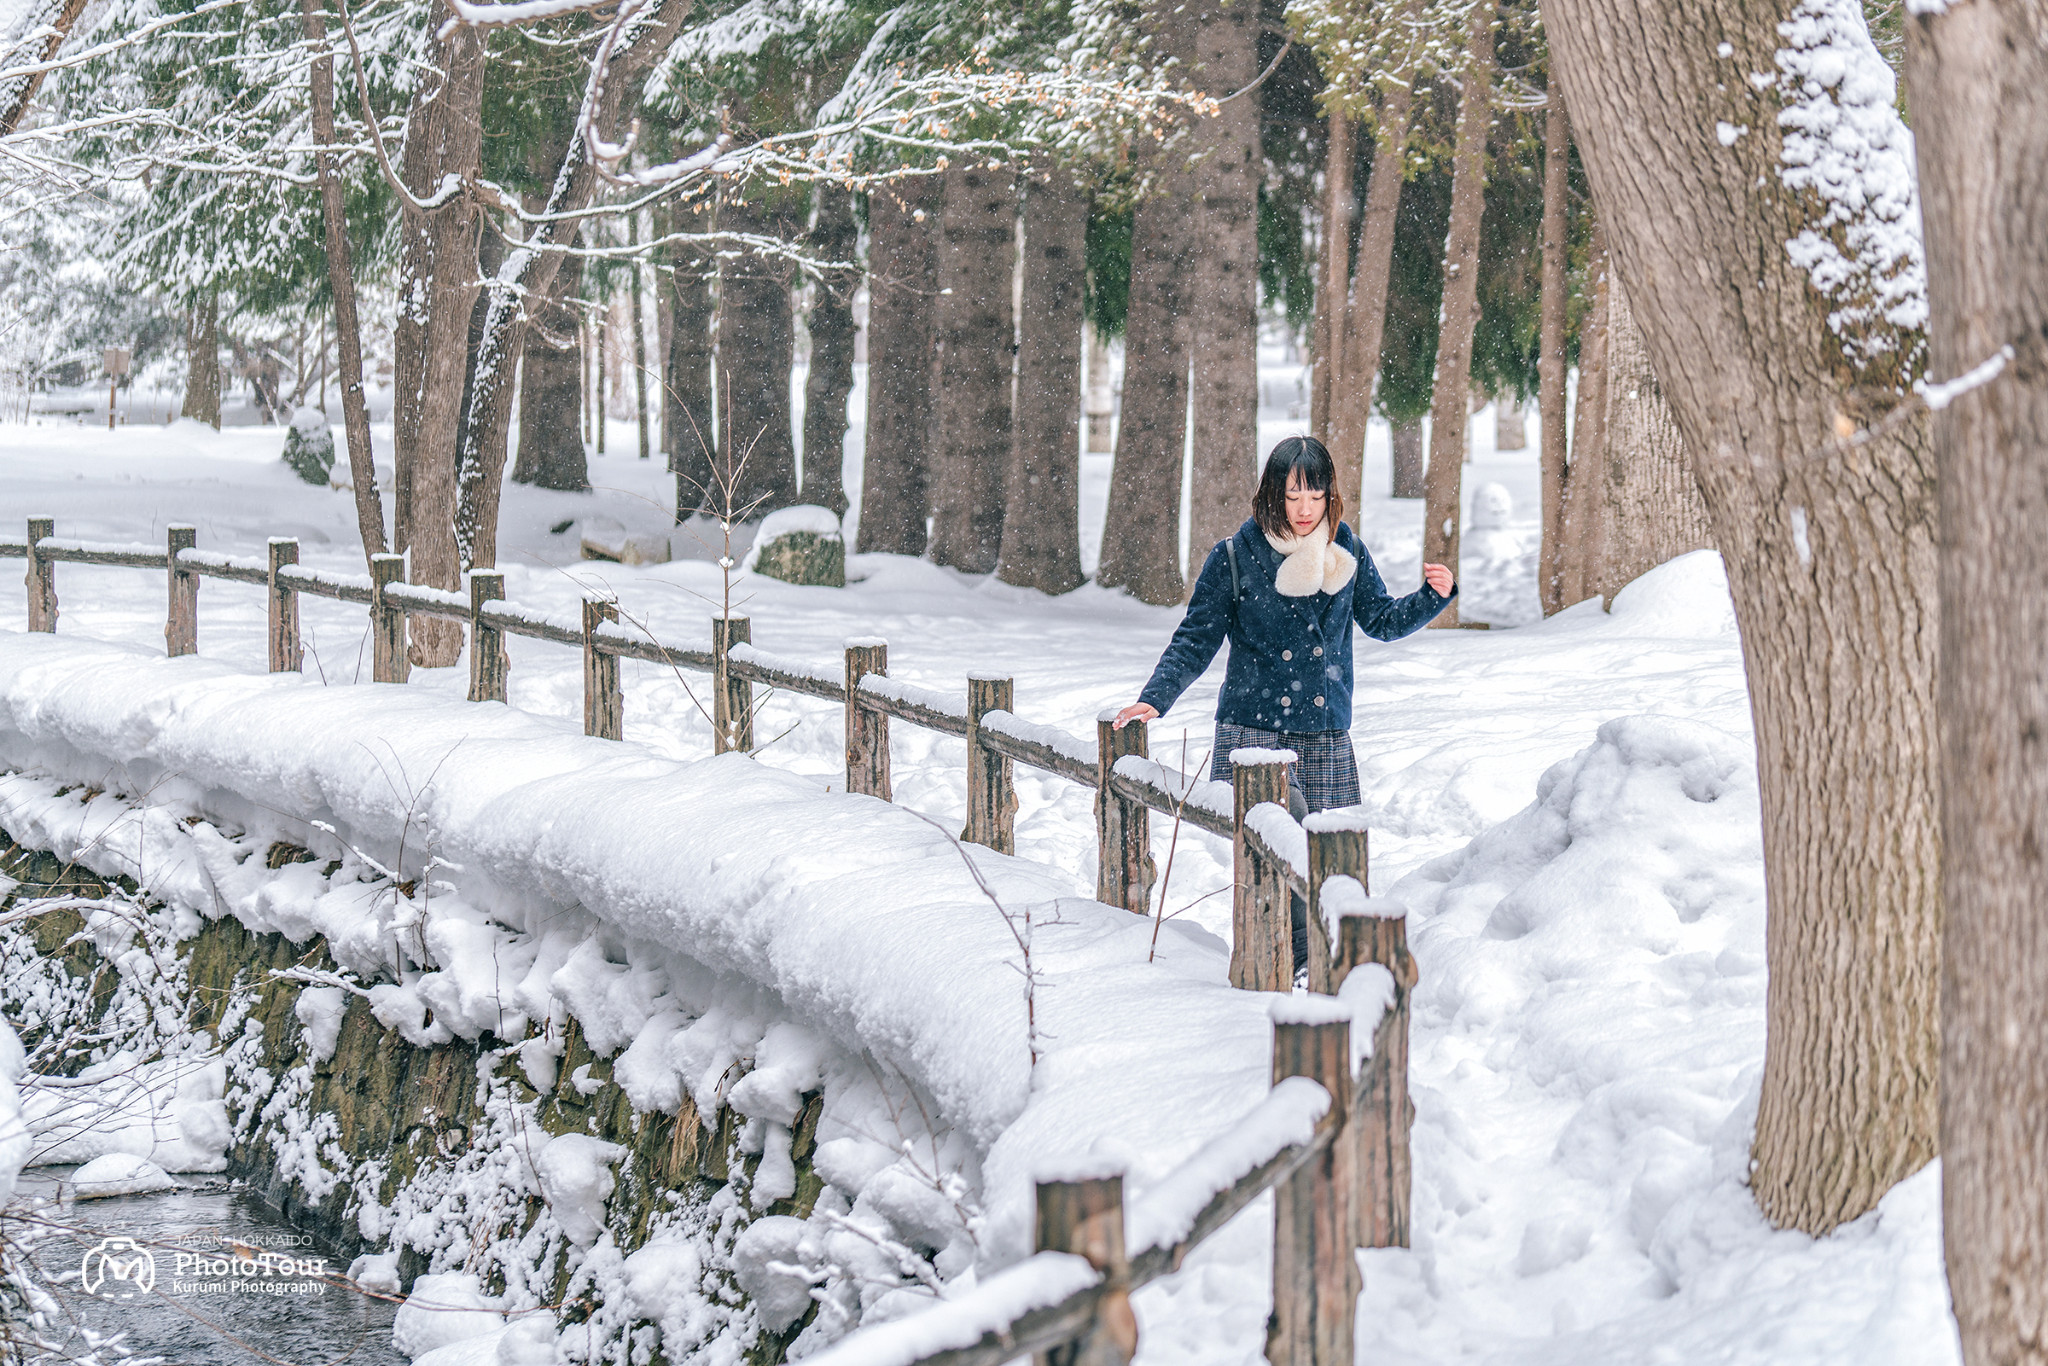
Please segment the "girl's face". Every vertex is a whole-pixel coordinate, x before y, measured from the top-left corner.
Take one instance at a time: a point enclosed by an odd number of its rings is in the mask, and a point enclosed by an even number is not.
[[[1286,497],[1287,515],[1294,534],[1298,536],[1307,535],[1323,522],[1326,514],[1326,492],[1307,488],[1300,469],[1290,471]]]

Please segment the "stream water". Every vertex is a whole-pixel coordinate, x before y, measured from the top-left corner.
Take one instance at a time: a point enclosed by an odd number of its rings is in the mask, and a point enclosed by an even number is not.
[[[301,1366],[405,1366],[406,1358],[390,1344],[395,1303],[351,1289],[342,1279],[348,1265],[313,1236],[289,1226],[271,1209],[228,1180],[187,1176],[174,1191],[76,1202],[62,1200],[70,1168],[48,1167],[24,1172],[17,1195],[37,1201],[45,1227],[31,1254],[67,1318],[71,1353],[77,1354],[90,1336],[121,1335],[120,1345],[140,1359],[175,1366],[240,1366],[262,1362]]]

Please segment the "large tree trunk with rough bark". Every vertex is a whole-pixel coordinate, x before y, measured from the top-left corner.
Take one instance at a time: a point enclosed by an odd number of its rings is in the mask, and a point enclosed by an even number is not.
[[[676,477],[678,522],[709,506],[717,447],[712,374],[715,261],[686,245],[676,249],[671,260],[673,298],[670,335],[665,366],[664,396],[669,467]]]
[[[1327,118],[1321,257],[1313,320],[1310,420],[1311,434],[1329,444],[1333,392],[1343,370],[1344,317],[1348,306],[1352,221],[1355,208],[1352,185],[1356,123],[1340,110],[1332,110]]]
[[[1082,584],[1078,515],[1080,398],[1085,235],[1090,199],[1063,167],[1027,182],[1023,208],[1024,246],[1016,399],[998,579],[1011,584],[1062,594]]]
[[[1195,436],[1189,485],[1191,558],[1205,556],[1209,547],[1232,534],[1248,515],[1259,463],[1257,420],[1257,196],[1265,164],[1260,142],[1260,105],[1252,94],[1228,98],[1249,86],[1258,74],[1259,9],[1240,0],[1226,4],[1212,0],[1200,6],[1194,27],[1195,53],[1192,74],[1202,91],[1221,102],[1218,114],[1195,125],[1193,187],[1199,249],[1193,259],[1191,419]]]
[[[221,424],[221,375],[219,359],[218,292],[210,290],[195,299],[188,317],[186,336],[188,374],[180,416],[210,425],[218,431]]]
[[[843,517],[848,505],[843,478],[844,443],[848,425],[847,404],[852,389],[855,330],[852,301],[859,282],[858,269],[828,272],[814,283],[807,323],[810,345],[803,425],[803,475],[801,495],[805,502],[822,506]],[[852,262],[857,250],[857,225],[854,219],[851,192],[831,182],[820,181],[809,241],[814,256],[827,261]]]
[[[1584,491],[1601,506],[1605,529],[1599,540],[1601,559],[1588,570],[1587,594],[1598,593],[1611,605],[1616,593],[1640,575],[1678,555],[1714,545],[1711,524],[1691,460],[1650,362],[1624,290],[1610,281],[1606,344],[1606,412],[1601,483]]]
[[[782,258],[743,251],[721,259],[717,353],[724,454],[740,473],[734,489],[735,508],[757,515],[796,503],[795,449],[790,390],[793,355],[793,318],[790,269]],[[762,236],[787,235],[792,225],[776,192],[751,184],[739,195],[724,196],[719,210],[721,231]]]
[[[1941,799],[1945,854],[1943,884],[1941,1135],[1945,1259],[1965,1360],[1972,1366],[2039,1366],[2048,1360],[2048,1049],[2048,922],[2042,914],[2043,853],[2048,847],[2048,687],[2041,664],[2048,655],[2048,256],[2043,247],[2043,206],[2048,203],[2048,11],[2008,0],[1908,16],[1908,91],[1914,113],[1929,272],[1931,375],[1944,379],[1966,374],[2009,345],[2014,353],[1997,379],[1957,398],[1932,420],[1939,463]]]
[[[520,379],[518,447],[512,474],[513,481],[555,490],[584,492],[590,488],[582,422],[582,392],[585,363],[580,312],[573,303],[581,285],[582,258],[571,258],[556,275],[548,298],[531,306]]]
[[[1381,352],[1412,103],[1412,82],[1395,86],[1382,102],[1349,303],[1343,314],[1343,336],[1338,347],[1340,374],[1332,394],[1329,445],[1346,505],[1356,508],[1363,495],[1362,476],[1372,397]]]
[[[461,587],[461,564],[456,537],[458,456],[456,442],[464,404],[471,311],[477,295],[479,211],[469,196],[458,194],[431,210],[407,206],[402,210],[398,321],[394,337],[394,550],[410,555],[410,578],[416,583],[448,591]],[[477,30],[457,23],[437,43],[438,75],[423,75],[412,100],[399,172],[406,186],[418,200],[432,199],[450,177],[473,179],[480,159],[483,38]],[[461,624],[439,618],[415,617],[411,624],[409,653],[415,665],[444,667],[457,661],[463,644]],[[436,6],[437,21],[450,15]]]
[[[1013,327],[1011,301],[1015,263],[1016,197],[1013,173],[959,162],[947,169],[939,255],[939,295],[935,311],[937,350],[930,488],[933,520],[930,556],[937,563],[977,574],[994,570],[1001,548],[1005,473],[1010,451]]]
[[[1539,446],[1541,534],[1538,569],[1538,589],[1542,613],[1547,616],[1564,608],[1562,556],[1567,477],[1567,288],[1569,127],[1560,83],[1552,76],[1546,96],[1539,337]]]
[[[1786,244],[1818,238],[1827,204],[1816,190],[1786,184],[1786,101],[1859,97],[1877,84],[1876,54],[1843,42],[1819,62],[1859,61],[1855,80],[1750,83],[1742,73],[1779,71],[1802,60],[1786,53],[1818,27],[1780,29],[1787,7],[1759,0],[1673,5],[1663,0],[1552,0],[1543,16],[1588,175],[1637,324],[1694,462],[1729,573],[1755,718],[1769,914],[1766,1058],[1749,1185],[1772,1222],[1819,1233],[1860,1215],[1935,1153],[1940,955],[1935,733],[1934,458],[1925,420],[1907,421],[1846,451],[1836,441],[1870,425],[1904,396],[1916,340],[1873,315],[1861,332],[1837,333],[1829,319],[1845,305],[1796,266]],[[1871,127],[1885,118],[1882,101],[1864,107]],[[1836,19],[1861,27],[1853,5]]]
[[[909,179],[869,192],[868,388],[861,507],[856,544],[861,551],[922,555],[927,543],[929,449],[931,440],[931,391],[935,359],[935,308],[938,291],[938,238],[944,181],[933,176]]]
[[[1492,0],[1478,0],[1471,9],[1454,154],[1452,199],[1446,241],[1442,321],[1432,396],[1429,460],[1425,483],[1425,522],[1422,543],[1423,561],[1445,564],[1458,573],[1461,536],[1461,485],[1467,446],[1469,375],[1477,310],[1478,245],[1484,207],[1494,57],[1493,28],[1497,8]],[[1439,627],[1456,626],[1458,613],[1455,600],[1432,624]]]

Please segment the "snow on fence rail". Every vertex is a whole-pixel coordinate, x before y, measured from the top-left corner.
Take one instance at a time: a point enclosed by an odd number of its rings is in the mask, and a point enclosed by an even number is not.
[[[25,541],[0,537],[0,558],[25,558],[29,630],[54,633],[58,614],[55,565],[64,562],[162,570],[168,576],[167,653],[196,654],[198,581],[208,577],[263,587],[269,598],[269,671],[300,669],[299,595],[365,603],[371,616],[375,682],[406,682],[408,616],[442,617],[470,627],[471,702],[506,702],[506,634],[581,648],[584,658],[586,735],[622,738],[621,657],[712,674],[715,750],[752,750],[755,683],[843,704],[846,716],[847,791],[890,800],[889,723],[893,719],[967,740],[969,805],[963,839],[1014,854],[1014,764],[1022,763],[1095,790],[1101,901],[1145,915],[1155,879],[1148,819],[1156,811],[1234,841],[1232,986],[1285,994],[1294,983],[1291,902],[1307,902],[1309,995],[1275,1000],[1274,1088],[1266,1101],[1125,1210],[1120,1175],[1040,1182],[1036,1256],[927,1311],[854,1333],[814,1359],[827,1366],[986,1366],[1076,1344],[1078,1361],[1128,1361],[1136,1343],[1129,1293],[1179,1268],[1188,1251],[1262,1193],[1275,1191],[1274,1316],[1269,1327],[1268,1360],[1295,1366],[1351,1362],[1359,1246],[1409,1245],[1408,998],[1416,978],[1399,909],[1366,897],[1367,831],[1356,819],[1326,814],[1298,824],[1287,811],[1286,751],[1241,751],[1230,783],[1206,781],[1150,760],[1144,722],[1115,728],[1111,711],[1098,716],[1096,744],[1015,715],[1013,679],[971,675],[963,705],[954,696],[888,677],[885,641],[849,640],[842,673],[754,648],[746,617],[713,618],[711,651],[678,648],[620,628],[613,603],[588,598],[574,623],[505,600],[502,572],[473,570],[466,595],[405,583],[403,555],[374,555],[369,578],[301,569],[295,539],[271,539],[264,562],[198,550],[192,526],[170,526],[165,547],[58,540],[51,518],[33,518]],[[1369,1046],[1353,1048],[1350,1030],[1370,1032]]]

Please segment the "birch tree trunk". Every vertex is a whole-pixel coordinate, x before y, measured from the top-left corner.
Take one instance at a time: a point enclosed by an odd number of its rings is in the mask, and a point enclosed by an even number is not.
[[[937,245],[943,189],[939,176],[906,179],[870,192],[868,398],[863,459],[863,483],[857,545],[861,551],[922,555],[927,543],[931,393],[935,364],[935,306],[939,289]]]
[[[1550,616],[1567,604],[1563,597],[1562,551],[1567,476],[1567,339],[1566,332],[1569,127],[1560,82],[1552,77],[1546,94],[1544,183],[1539,338],[1539,448],[1542,528],[1538,570],[1538,586],[1542,613]]]
[[[995,570],[1001,547],[1005,474],[1010,454],[1012,365],[1014,329],[1011,304],[1016,255],[1016,191],[1011,170],[976,166],[961,161],[945,171],[945,198],[939,248],[939,296],[935,308],[937,347],[930,491],[933,521],[929,553],[934,562],[975,574]]]
[[[1425,481],[1425,519],[1422,554],[1423,561],[1444,564],[1458,572],[1461,535],[1461,484],[1467,448],[1469,374],[1477,310],[1478,245],[1484,207],[1488,133],[1492,115],[1490,95],[1494,66],[1493,35],[1496,7],[1492,0],[1475,0],[1470,13],[1454,158],[1451,208],[1446,241],[1442,322],[1432,397],[1429,461]],[[1458,605],[1455,599],[1431,625],[1445,627],[1457,626]]]
[[[1357,508],[1363,495],[1363,465],[1373,391],[1380,361],[1412,103],[1412,83],[1402,83],[1387,92],[1382,103],[1349,304],[1343,314],[1343,337],[1338,349],[1342,369],[1332,394],[1329,445],[1347,507]]]
[[[1729,573],[1755,717],[1769,913],[1768,1037],[1750,1187],[1769,1220],[1819,1234],[1861,1214],[1936,1151],[1940,853],[1934,767],[1934,463],[1925,421],[1910,421],[1843,454],[1832,443],[1874,422],[1904,396],[1917,340],[1874,314],[1854,333],[1829,324],[1845,301],[1817,288],[1786,245],[1818,239],[1827,205],[1817,190],[1787,185],[1783,113],[1789,100],[1850,98],[1878,83],[1868,59],[1856,81],[1754,84],[1742,74],[1787,70],[1788,51],[1817,30],[1788,25],[1782,0],[1724,0],[1679,6],[1659,0],[1551,0],[1543,15],[1589,177],[1641,335],[1694,462]],[[1820,61],[1859,59],[1847,40]],[[1861,11],[1850,6],[1835,21],[1860,27]],[[1887,104],[1873,101],[1865,117],[1879,125]]]
[[[188,357],[188,375],[180,416],[206,423],[218,431],[221,424],[221,377],[219,359],[218,292],[209,289],[195,300],[188,318],[186,345]]]
[[[853,382],[854,321],[852,300],[859,282],[858,270],[831,271],[815,283],[808,321],[810,349],[803,428],[803,500],[843,516],[848,506],[843,479],[844,440],[848,427],[847,405]],[[820,260],[847,262],[856,258],[858,232],[849,191],[828,181],[819,181],[809,247]]]
[[[2039,1366],[2048,1360],[2048,1051],[2048,927],[2042,916],[2043,849],[2048,849],[2048,679],[2048,536],[2041,513],[2048,496],[2048,255],[2042,247],[2042,208],[2048,201],[2048,28],[2041,5],[2003,0],[1907,17],[1907,90],[1912,102],[1929,267],[1931,375],[1946,379],[1966,373],[2009,344],[2015,352],[1998,379],[1960,397],[1932,420],[1939,462],[1941,791],[1945,853],[1943,881],[1941,1134],[1945,1258],[1965,1361],[1974,1366]]]
[[[1199,249],[1193,260],[1191,419],[1195,436],[1189,494],[1191,556],[1205,555],[1208,547],[1232,534],[1248,515],[1259,463],[1257,420],[1257,196],[1264,168],[1257,94],[1239,95],[1258,75],[1258,8],[1242,0],[1206,0],[1195,21],[1194,79],[1208,95],[1221,101],[1218,114],[1196,124],[1192,174]]]
[[[1059,167],[1027,183],[1024,200],[1024,265],[1015,416],[1005,498],[1005,514],[998,579],[1057,595],[1082,584],[1078,523],[1080,404],[1085,238],[1090,199],[1065,168]]]

